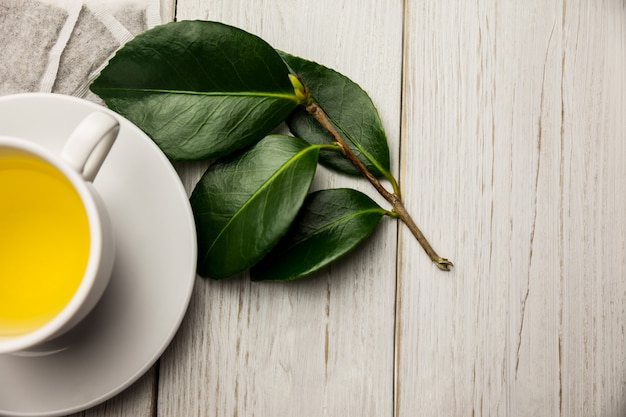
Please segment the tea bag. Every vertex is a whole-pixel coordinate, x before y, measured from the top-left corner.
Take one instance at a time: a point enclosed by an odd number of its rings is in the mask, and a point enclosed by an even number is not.
[[[142,32],[160,22],[160,16],[158,12],[158,1],[122,0],[104,2],[100,0],[86,1],[81,10],[72,34],[61,57],[57,79],[52,88],[52,92],[68,94],[89,99],[96,102],[100,100],[89,91],[89,86],[114,53],[118,49],[137,34]],[[119,19],[124,20],[124,24]]]
[[[161,22],[160,0],[0,0],[0,95],[35,91],[60,93],[85,98],[99,103],[100,99],[89,91],[89,85],[117,50],[136,35]]]
[[[108,0],[106,3],[101,0],[87,0],[87,6],[97,14],[110,14],[129,31],[134,35],[136,35],[163,22],[160,13],[160,1],[142,0]]]
[[[34,0],[0,0],[0,95],[28,92],[40,91],[40,84],[48,66],[48,56],[55,45],[69,17],[69,12],[64,8]]]
[[[85,95],[86,91],[82,87],[89,79],[91,74],[98,70],[105,60],[124,43],[132,38],[132,34],[121,25],[117,20],[106,14],[96,15],[89,7],[83,6],[80,12],[72,33],[60,58],[57,75],[51,88],[51,92],[75,95]],[[107,19],[107,24],[103,23],[103,18]]]

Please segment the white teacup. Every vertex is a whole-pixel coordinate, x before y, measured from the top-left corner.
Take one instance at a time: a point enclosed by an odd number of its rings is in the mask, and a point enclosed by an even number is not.
[[[0,136],[0,353],[16,352],[28,349],[61,335],[78,323],[92,310],[106,288],[112,271],[115,251],[113,232],[105,206],[92,183],[116,138],[119,130],[119,124],[116,118],[104,112],[94,112],[87,116],[73,131],[59,155],[30,141],[14,137]]]

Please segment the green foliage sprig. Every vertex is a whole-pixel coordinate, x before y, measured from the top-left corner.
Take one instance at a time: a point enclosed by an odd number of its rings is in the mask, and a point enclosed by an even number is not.
[[[391,173],[388,143],[377,110],[366,92],[348,78],[319,64],[276,50],[259,37],[237,28],[216,22],[198,21],[181,21],[158,26],[136,37],[119,50],[91,86],[92,91],[101,97],[110,108],[126,117],[149,135],[171,160],[214,160],[193,190],[190,200],[196,222],[198,241],[198,274],[216,279],[226,278],[250,269],[252,280],[292,280],[316,271],[353,249],[371,234],[385,215],[399,219],[405,223],[431,259],[441,270],[449,270],[452,263],[435,252],[404,207],[398,183]],[[308,194],[318,163],[343,174],[364,176],[391,205],[391,210],[383,209],[364,193],[350,189],[322,190]],[[284,121],[294,136],[269,133]],[[380,181],[387,180],[393,190],[387,190]]]

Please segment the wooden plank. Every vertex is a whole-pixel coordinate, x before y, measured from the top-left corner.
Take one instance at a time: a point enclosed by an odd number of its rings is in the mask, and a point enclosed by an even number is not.
[[[161,18],[164,23],[173,21],[175,17],[176,5],[176,0],[160,0],[160,10]]]
[[[158,404],[158,416],[210,415],[215,416],[362,416],[366,415],[391,416],[393,411],[394,299],[395,295],[396,233],[395,221],[387,219],[373,238],[347,260],[309,279],[285,284],[250,283],[246,275],[221,282],[198,280],[190,309],[179,333],[161,361]],[[275,47],[322,63],[348,75],[368,91],[379,108],[389,135],[397,172],[398,155],[401,61],[401,3],[324,1],[315,2],[270,0],[253,4],[240,0],[197,1],[179,0],[177,18],[215,20],[234,25],[259,35]],[[371,192],[367,183],[342,177],[337,179],[322,171],[316,181],[315,188],[352,185]],[[187,184],[194,183],[202,169],[194,165],[178,167]]]
[[[456,262],[456,269],[449,275],[436,272],[405,231],[401,233],[397,343],[396,416],[555,416],[622,415],[626,409],[625,343],[623,338],[626,287],[623,251],[626,244],[624,216],[626,201],[624,126],[624,3],[616,1],[593,2],[563,1],[502,2],[487,0],[470,3],[410,0],[407,4],[407,28],[402,172],[408,201],[435,246]]]
[[[561,416],[586,416],[593,415],[620,416],[626,414],[626,342],[623,337],[626,315],[626,268],[624,254],[626,239],[624,216],[626,212],[626,146],[624,142],[626,135],[626,82],[624,70],[626,63],[626,4],[620,1],[582,2],[566,2],[564,10],[563,78],[562,195],[562,265],[561,350],[560,356],[562,385]]]

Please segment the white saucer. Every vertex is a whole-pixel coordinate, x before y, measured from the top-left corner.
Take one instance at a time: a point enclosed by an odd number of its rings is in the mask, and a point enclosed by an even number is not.
[[[112,397],[140,378],[156,361],[170,342],[178,328],[188,306],[195,279],[197,249],[194,220],[187,195],[176,172],[155,144],[138,128],[111,111],[120,120],[121,128],[118,138],[94,183],[106,203],[116,234],[116,261],[110,285],[92,314],[74,330],[27,356],[0,355],[0,415],[19,416],[53,416],[70,414],[91,407]],[[54,150],[60,150],[66,138],[81,119],[94,110],[110,111],[93,103],[67,96],[47,94],[23,94],[0,97],[0,134],[20,137],[34,141]]]

